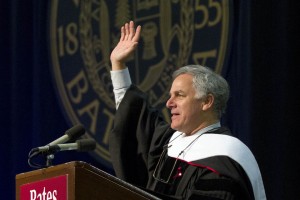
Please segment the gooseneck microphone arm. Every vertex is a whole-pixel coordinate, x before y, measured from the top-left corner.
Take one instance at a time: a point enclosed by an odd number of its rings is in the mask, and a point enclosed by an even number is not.
[[[33,147],[32,152],[39,152],[51,154],[56,153],[60,151],[74,150],[81,151],[87,151],[94,150],[96,146],[96,143],[94,139],[80,139],[75,142],[76,143],[59,144],[53,145],[49,145],[41,147],[34,148]]]
[[[79,124],[80,125],[76,125],[65,132],[65,135],[64,135],[48,144],[48,145],[43,146],[34,148],[29,152],[28,159],[28,163],[31,167],[35,168],[39,168],[48,167],[52,165],[52,161],[54,158],[54,154],[61,151],[77,150],[78,151],[91,151],[95,149],[96,147],[96,141],[93,139],[81,139],[75,140],[84,134],[85,130],[83,126]],[[42,165],[35,163],[32,162],[32,159],[37,157],[39,155],[43,155],[46,160],[46,164]],[[65,142],[73,141],[76,140],[74,143],[67,143]]]
[[[66,131],[64,135],[55,140],[48,144],[50,146],[58,144],[60,144],[74,140],[75,140],[81,136],[85,134],[85,129],[82,124],[78,124],[74,126]]]

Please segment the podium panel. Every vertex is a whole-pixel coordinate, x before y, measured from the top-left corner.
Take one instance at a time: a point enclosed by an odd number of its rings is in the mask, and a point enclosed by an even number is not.
[[[89,164],[82,161],[74,161],[62,164],[15,175],[16,177],[16,200],[23,200],[57,199],[61,200],[65,199],[72,200],[113,200],[117,199],[128,200],[138,200],[151,199],[158,200],[161,199],[147,192],[101,170]]]

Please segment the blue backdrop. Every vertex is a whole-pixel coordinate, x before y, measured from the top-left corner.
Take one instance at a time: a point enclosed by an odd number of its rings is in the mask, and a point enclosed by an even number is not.
[[[299,16],[296,12],[296,1],[285,1],[280,3],[244,0],[245,1],[234,1],[234,16],[233,39],[225,77],[230,83],[232,95],[224,122],[232,129],[234,133],[250,147],[255,155],[260,166],[268,199],[294,199],[298,196],[299,190],[296,182],[299,178],[298,167],[299,156],[295,154],[300,151],[296,138],[298,127],[298,113],[299,103],[295,97],[299,86],[297,82],[297,49],[299,49],[299,39],[296,29],[299,24]],[[13,0],[0,2],[0,64],[1,70],[0,77],[1,99],[0,103],[1,113],[1,172],[0,177],[1,199],[15,199],[15,178],[16,174],[33,170],[27,165],[27,156],[31,148],[46,144],[61,136],[71,126],[66,119],[60,107],[51,76],[47,32],[47,13],[49,9],[49,1],[32,0],[28,1]],[[113,174],[113,170],[104,166],[87,153],[67,152],[61,152],[55,156],[55,163],[62,163],[74,160],[83,160],[103,170]]]

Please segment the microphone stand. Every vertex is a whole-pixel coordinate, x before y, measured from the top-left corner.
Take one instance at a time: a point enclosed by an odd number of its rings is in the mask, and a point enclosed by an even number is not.
[[[95,149],[96,147],[96,143],[94,139],[81,139],[76,141],[76,143],[61,144],[50,146],[52,145],[48,145],[43,147],[34,148],[29,152],[28,159],[28,163],[31,167],[36,168],[41,168],[48,167],[52,166],[52,162],[54,159],[54,154],[60,151],[69,150],[86,151],[90,151]],[[46,164],[44,165],[39,164],[32,162],[32,158],[33,158],[39,155],[43,155],[46,160]]]
[[[29,152],[28,159],[28,163],[31,167],[36,168],[42,168],[49,167],[53,165],[52,163],[54,159],[54,153],[58,152],[55,150],[47,151],[43,152],[36,150],[38,149],[33,149]],[[32,162],[32,159],[38,156],[39,155],[43,155],[46,160],[46,164],[44,165],[39,164]]]

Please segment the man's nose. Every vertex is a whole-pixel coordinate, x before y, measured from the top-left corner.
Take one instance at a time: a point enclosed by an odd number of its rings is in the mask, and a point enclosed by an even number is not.
[[[171,97],[167,100],[166,105],[166,107],[170,109],[174,106],[174,103],[172,97]]]

